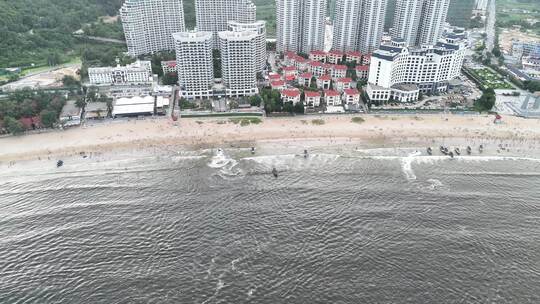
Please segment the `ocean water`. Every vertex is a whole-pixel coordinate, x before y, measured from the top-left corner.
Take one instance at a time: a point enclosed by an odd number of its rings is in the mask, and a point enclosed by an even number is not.
[[[409,150],[374,150],[345,153],[313,153],[307,157],[291,154],[250,155],[248,151],[238,149],[195,153],[172,153],[156,156],[67,160],[64,167],[57,169],[52,161],[26,166],[3,167],[0,179],[0,303],[444,303],[540,303],[540,161],[533,157],[475,155],[451,159],[441,156],[428,156]],[[278,169],[279,178],[272,177],[272,168]]]

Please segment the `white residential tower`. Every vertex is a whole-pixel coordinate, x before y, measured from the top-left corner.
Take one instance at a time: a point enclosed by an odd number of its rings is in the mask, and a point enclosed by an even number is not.
[[[277,48],[278,52],[283,52],[290,51],[304,53],[308,53],[314,50],[324,50],[325,28],[325,24],[327,0],[276,0],[277,36]]]
[[[137,56],[167,50],[174,50],[174,41],[172,37],[172,33],[185,31],[183,4],[183,0],[126,0],[121,8],[119,12],[123,27],[129,54],[133,56]]]
[[[197,30],[200,31],[212,32],[214,41],[214,48],[219,49],[219,43],[218,32],[228,31],[228,21],[236,21],[242,23],[254,23],[256,20],[256,7],[251,0],[195,0],[196,20]]]
[[[176,46],[176,56],[178,76],[178,81],[180,88],[180,93],[182,97],[190,99],[197,98],[208,98],[213,96],[214,74],[213,67],[212,46],[213,40],[211,32],[180,32],[173,35]]]

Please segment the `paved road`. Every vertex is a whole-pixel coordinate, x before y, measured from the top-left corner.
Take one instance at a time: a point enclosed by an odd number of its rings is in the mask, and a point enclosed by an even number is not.
[[[126,41],[116,39],[99,37],[92,36],[78,35],[77,37],[85,38],[96,41],[113,43],[126,45]]]

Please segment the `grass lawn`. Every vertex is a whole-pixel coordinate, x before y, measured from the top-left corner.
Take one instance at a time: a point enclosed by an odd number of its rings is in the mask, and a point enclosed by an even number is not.
[[[499,89],[514,89],[514,87],[509,83],[500,75],[486,68],[477,69],[473,71],[484,86],[488,88]]]
[[[21,76],[25,76],[32,73],[37,73],[46,71],[52,69],[53,67],[48,66],[44,65],[46,66],[40,66],[28,68],[23,69],[23,70],[20,75]],[[60,67],[64,65],[78,64],[82,63],[80,57],[73,57],[67,62],[60,65],[56,66],[55,67]]]

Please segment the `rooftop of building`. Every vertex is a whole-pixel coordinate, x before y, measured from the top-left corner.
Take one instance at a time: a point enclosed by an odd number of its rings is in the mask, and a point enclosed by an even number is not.
[[[368,71],[369,69],[369,65],[358,65],[357,67],[356,65],[356,70],[359,71]]]
[[[304,91],[305,97],[319,97],[321,96],[320,92],[316,91]]]
[[[344,92],[345,94],[350,95],[359,95],[359,91],[355,88],[350,88],[352,89],[345,89]]]
[[[272,87],[278,86],[282,86],[285,85],[285,81],[281,80],[275,80],[277,81],[272,81],[271,84]]]
[[[339,82],[348,83],[352,82],[352,79],[348,77],[343,77],[345,78],[340,78],[336,81]]]
[[[362,53],[358,51],[348,51],[350,52],[346,52],[347,57],[348,56],[357,57],[362,57]]]
[[[318,76],[318,80],[325,81],[329,81],[331,80],[331,76],[327,74],[323,75],[319,77]]]
[[[340,93],[338,91],[334,90],[325,90],[324,92],[325,96],[331,97],[336,96],[340,96]]]
[[[68,100],[62,109],[60,116],[61,117],[69,117],[76,116],[80,115],[81,111],[81,109],[80,108],[76,106],[76,101],[74,100]]]
[[[300,95],[300,91],[297,89],[286,89],[282,91],[282,95],[288,97],[293,97],[293,98],[301,96]]]
[[[325,56],[328,54],[324,51],[318,50],[313,50],[315,51],[311,51],[310,54],[310,55]]]

